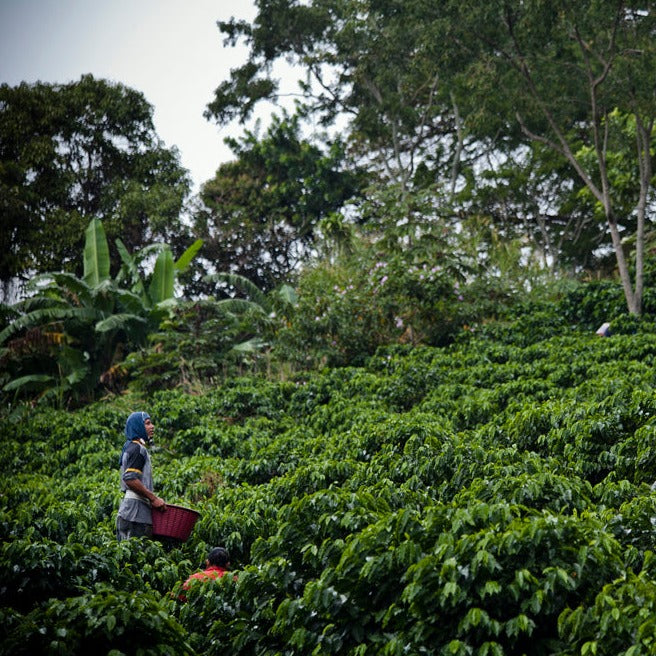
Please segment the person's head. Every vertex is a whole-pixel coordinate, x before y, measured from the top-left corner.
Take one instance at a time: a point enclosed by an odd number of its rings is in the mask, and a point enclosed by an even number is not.
[[[126,421],[125,432],[126,439],[140,439],[146,442],[151,443],[154,432],[154,426],[148,413],[144,412],[133,412]]]
[[[220,547],[214,547],[209,553],[207,559],[207,564],[225,568],[229,565],[229,554],[226,548]]]

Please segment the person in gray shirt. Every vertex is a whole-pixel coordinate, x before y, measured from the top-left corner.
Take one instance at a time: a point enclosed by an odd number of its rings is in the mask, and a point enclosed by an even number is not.
[[[120,457],[121,489],[124,494],[118,511],[117,524],[117,539],[121,540],[133,537],[152,536],[152,509],[163,510],[166,506],[165,502],[153,492],[152,470],[150,456],[146,447],[151,443],[154,433],[154,426],[147,412],[134,412],[128,417],[125,428],[126,440]]]

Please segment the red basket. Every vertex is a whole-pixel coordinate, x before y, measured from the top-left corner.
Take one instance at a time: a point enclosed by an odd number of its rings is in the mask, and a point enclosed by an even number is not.
[[[153,536],[166,537],[174,538],[184,542],[188,539],[195,524],[201,513],[194,510],[173,504],[167,504],[165,510],[152,509],[152,514]]]

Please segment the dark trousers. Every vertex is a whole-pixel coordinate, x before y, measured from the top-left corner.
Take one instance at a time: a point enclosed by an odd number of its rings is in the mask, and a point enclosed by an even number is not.
[[[116,524],[117,532],[117,538],[119,541],[135,537],[152,537],[152,525],[143,523],[126,520],[119,516],[118,515]]]

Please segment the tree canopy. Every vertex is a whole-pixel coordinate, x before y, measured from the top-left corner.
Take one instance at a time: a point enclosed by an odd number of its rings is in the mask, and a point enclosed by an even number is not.
[[[80,80],[66,84],[23,83],[15,87],[0,85],[0,208],[3,226],[0,236],[0,279],[5,285],[14,278],[25,280],[35,273],[63,269],[81,275],[77,256],[84,244],[84,231],[91,218],[102,219],[113,249],[114,239],[118,237],[133,251],[154,240],[175,241],[181,234],[180,212],[191,185],[175,148],[167,148],[156,134],[153,124],[153,109],[141,93],[122,85],[84,75]],[[112,261],[119,262],[114,249]]]
[[[505,129],[505,125],[518,126],[525,139],[545,145],[565,160],[604,217],[630,312],[639,314],[642,306],[644,237],[647,206],[653,188],[652,153],[656,105],[652,81],[656,70],[656,17],[651,3],[642,1],[620,2],[491,2],[484,5],[453,3],[453,33],[466,62],[459,74],[470,101],[479,109],[471,114],[473,130]],[[633,234],[636,238],[633,282],[622,239]],[[493,88],[502,89],[503,94],[493,92]]]
[[[261,140],[255,133],[248,132],[239,140],[228,140],[237,159],[220,166],[214,178],[204,184],[200,192],[201,205],[194,214],[194,234],[204,241],[202,256],[210,268],[238,273],[263,289],[270,290],[294,275],[300,261],[306,258],[315,238],[316,227],[323,218],[340,209],[350,199],[358,195],[365,181],[357,168],[345,169],[343,147],[336,141],[325,151],[301,137],[298,117],[276,118]]]
[[[228,43],[235,44],[241,37],[251,47],[248,61],[241,67],[233,70],[230,79],[220,83],[205,115],[222,123],[238,118],[242,121],[249,117],[258,100],[277,98],[278,82],[271,78],[271,64],[282,57],[304,69],[306,77],[299,82],[303,111],[316,117],[322,124],[329,124],[338,116],[347,117],[350,148],[389,179],[408,185],[420,159],[437,159],[443,167],[451,154],[443,151],[444,139],[456,141],[457,125],[451,112],[452,100],[437,59],[431,50],[433,33],[427,32],[426,25],[434,25],[433,16],[440,10],[423,1],[403,2],[395,0],[364,4],[356,1],[316,0],[305,4],[293,0],[263,0],[258,3],[259,12],[253,23],[234,20],[218,23]]]
[[[302,111],[327,124],[339,116],[345,117],[347,141],[355,154],[383,179],[395,179],[404,192],[418,185],[434,184],[452,193],[439,197],[458,202],[456,212],[471,212],[470,196],[458,200],[454,192],[506,167],[525,168],[536,144],[550,152],[561,188],[573,194],[542,195],[529,234],[548,234],[550,246],[584,233],[580,261],[589,261],[590,248],[598,248],[600,232],[613,251],[630,313],[641,313],[645,222],[653,193],[652,149],[656,106],[652,82],[656,73],[655,19],[652,3],[641,0],[614,2],[537,1],[447,2],[384,0],[363,3],[356,0],[260,0],[254,22],[231,20],[218,24],[231,45],[243,39],[249,47],[249,60],[218,87],[206,115],[221,122],[247,118],[258,100],[275,98],[279,90],[272,76],[274,62],[284,57],[305,72],[300,84]],[[631,262],[627,241],[632,243],[636,259]],[[592,230],[590,218],[601,228]]]

